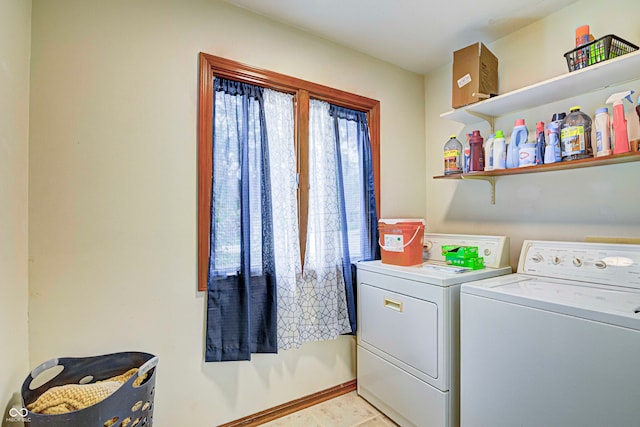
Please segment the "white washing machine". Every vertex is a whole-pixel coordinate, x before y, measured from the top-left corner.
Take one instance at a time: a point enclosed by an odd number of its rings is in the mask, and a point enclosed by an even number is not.
[[[502,236],[483,236],[432,234],[425,235],[426,260],[422,266],[403,267],[384,264],[379,261],[358,263],[357,278],[358,331],[357,336],[357,367],[358,393],[400,425],[439,427],[459,425],[459,292],[461,283],[512,273],[509,264],[509,239]],[[464,245],[477,246],[484,257],[486,268],[474,271],[447,266],[441,252],[442,245]]]
[[[516,274],[465,284],[461,288],[461,425],[465,427],[511,427],[515,426],[546,427],[628,427],[640,425],[640,245],[627,245],[569,242],[524,241]]]

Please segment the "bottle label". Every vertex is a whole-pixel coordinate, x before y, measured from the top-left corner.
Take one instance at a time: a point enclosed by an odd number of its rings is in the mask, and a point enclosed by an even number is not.
[[[562,157],[579,154],[583,154],[586,152],[586,148],[584,130],[584,126],[570,126],[562,129],[561,133]]]
[[[597,150],[598,152],[602,152],[604,150],[603,143],[603,138],[602,131],[598,130],[596,132],[596,142]]]
[[[534,165],[536,158],[536,146],[533,144],[523,144],[519,150],[519,167],[525,166]]]
[[[460,152],[459,150],[446,150],[444,153],[444,172],[462,172],[459,164]]]

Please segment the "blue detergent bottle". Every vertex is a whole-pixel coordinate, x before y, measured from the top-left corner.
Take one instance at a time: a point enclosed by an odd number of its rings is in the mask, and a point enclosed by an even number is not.
[[[536,123],[536,150],[535,165],[544,164],[544,158],[546,145],[545,142],[545,131],[544,133],[545,127],[544,122],[540,122]]]
[[[553,121],[547,125],[548,137],[544,155],[544,163],[548,164],[562,161],[561,155],[559,123],[557,121]]]
[[[520,164],[520,144],[527,144],[528,135],[528,131],[526,127],[524,119],[519,119],[515,121],[515,123],[508,148],[507,149],[506,168],[518,168]]]

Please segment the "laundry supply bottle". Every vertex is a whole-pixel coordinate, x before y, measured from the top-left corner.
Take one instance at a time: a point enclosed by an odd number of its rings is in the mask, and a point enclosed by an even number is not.
[[[629,151],[629,146],[627,122],[625,115],[623,100],[626,99],[631,103],[631,95],[635,92],[632,90],[612,94],[606,101],[607,104],[613,104],[613,121],[612,125],[614,133],[613,143],[613,150],[614,154],[624,153]]]
[[[553,121],[547,125],[547,145],[545,149],[544,156],[544,163],[548,164],[562,161],[560,143],[560,137],[559,124],[557,121]]]
[[[545,129],[544,122],[537,122],[536,127],[536,150],[535,165],[544,164],[545,142]]]
[[[574,160],[584,158],[593,157],[593,151],[591,143],[591,128],[592,120],[588,115],[580,111],[580,106],[575,106],[570,109],[570,114],[566,116],[562,124],[560,133],[561,139],[562,161]]]
[[[472,134],[468,134],[467,133],[465,142],[463,148],[463,172],[465,173],[469,172],[470,162],[470,145],[469,141]]]
[[[462,158],[463,152],[462,154],[463,149],[462,145],[455,135],[451,135],[449,140],[444,144],[444,174],[449,175],[463,172]]]
[[[490,135],[484,144],[484,163],[485,161],[484,171],[488,171],[493,169],[493,147],[495,136],[494,134],[490,134]]]
[[[493,169],[506,169],[506,142],[504,134],[502,130],[497,130],[494,137],[493,146]]]
[[[607,156],[611,154],[610,124],[610,118],[608,112],[608,107],[597,109],[594,119],[596,140],[596,157]]]
[[[528,137],[528,131],[525,125],[525,119],[517,119],[515,123],[511,136],[510,142],[507,148],[506,167],[509,168],[515,168],[519,167],[519,155],[520,144],[526,144]]]
[[[474,130],[469,140],[470,146],[470,161],[469,172],[475,172],[484,170],[484,161],[483,142],[483,138],[480,134],[480,130]]]
[[[534,139],[530,141],[527,136],[527,140],[519,144],[519,167],[522,167],[535,165],[536,147],[536,140]]]

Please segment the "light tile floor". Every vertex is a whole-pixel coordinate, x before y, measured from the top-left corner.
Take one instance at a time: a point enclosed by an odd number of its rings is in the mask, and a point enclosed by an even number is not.
[[[390,427],[397,425],[362,398],[355,391],[321,403],[265,424],[263,426],[274,427]]]

